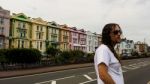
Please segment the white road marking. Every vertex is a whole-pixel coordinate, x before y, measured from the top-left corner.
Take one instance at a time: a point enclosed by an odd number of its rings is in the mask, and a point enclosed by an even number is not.
[[[147,66],[148,65],[147,62],[141,62],[137,64],[140,66]]]
[[[50,84],[56,84],[56,81],[52,81],[52,83]]]
[[[95,74],[95,72],[88,72],[88,74]]]
[[[134,68],[135,69],[141,68],[135,65],[137,64],[129,64],[131,65],[127,65]]]
[[[92,81],[93,79],[89,76],[85,74],[86,75],[82,75],[85,77],[89,80]]]
[[[142,62],[136,63],[124,66],[121,67],[125,68],[121,70],[124,72],[128,72],[127,71],[139,68],[141,68],[141,67],[149,65],[150,63],[149,61],[144,61]],[[62,70],[64,71],[50,72],[37,74],[22,76],[8,78],[4,78],[0,79],[1,80],[6,80],[18,78],[27,77],[39,75],[42,75],[52,73],[63,72],[68,70]],[[62,80],[63,79],[75,77],[76,76],[69,76],[71,77],[67,77],[56,79],[51,80],[37,83],[34,84],[38,84],[47,83],[56,84],[56,80]],[[89,82],[94,81],[97,79],[93,79],[87,75],[84,75],[84,77],[85,77],[90,81],[87,81],[79,84],[83,84]],[[90,72],[87,74],[92,74],[93,73],[94,75],[95,72]],[[150,80],[149,82],[146,84],[150,84]],[[72,70],[77,70],[75,69],[69,69]],[[89,68],[91,68],[90,66]]]
[[[122,66],[123,68],[131,70],[135,69],[136,68],[126,66]]]
[[[39,84],[48,83],[52,81],[62,80],[65,79],[74,77],[76,76],[70,76],[68,77],[60,78],[47,81],[46,81],[35,83],[33,84]]]
[[[137,69],[143,66],[144,66],[148,65],[147,61],[143,62],[142,62],[131,64],[127,66],[122,66],[123,68],[131,70]]]
[[[76,76],[71,76],[67,77],[56,79],[54,80],[61,80],[71,78],[75,77]]]
[[[86,81],[78,84],[83,84],[91,82],[96,80],[98,79],[94,79],[90,81]]]

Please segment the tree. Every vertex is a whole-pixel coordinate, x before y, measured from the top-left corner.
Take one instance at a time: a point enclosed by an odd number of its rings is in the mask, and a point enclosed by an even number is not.
[[[39,50],[35,49],[29,49],[23,48],[21,49],[11,49],[7,50],[6,56],[9,62],[12,63],[35,63],[40,61],[41,59],[41,54]]]
[[[56,63],[59,58],[58,55],[59,57],[60,51],[60,50],[51,46],[47,48],[46,51],[47,57],[50,58],[50,61],[55,64],[56,64]]]
[[[7,51],[4,49],[0,49],[0,63],[3,69],[5,69],[5,63],[7,62],[6,55],[5,55]]]
[[[58,54],[60,51],[60,50],[51,46],[46,49],[46,53],[50,56],[51,56],[55,57],[57,53]]]

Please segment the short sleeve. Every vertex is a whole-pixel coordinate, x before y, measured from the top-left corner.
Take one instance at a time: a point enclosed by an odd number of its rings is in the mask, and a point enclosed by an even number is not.
[[[101,63],[105,63],[108,67],[110,60],[109,52],[107,47],[101,47],[101,48],[97,50],[95,54],[96,58],[95,60],[97,65],[99,65]]]

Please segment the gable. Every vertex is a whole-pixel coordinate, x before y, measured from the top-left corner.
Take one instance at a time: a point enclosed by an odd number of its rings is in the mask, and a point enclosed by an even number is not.
[[[21,20],[22,21],[26,21],[30,22],[30,18],[26,16],[26,15],[22,13],[16,14],[14,13],[11,18],[14,19]]]
[[[57,26],[57,23],[53,21],[50,23],[52,26]]]
[[[32,18],[32,22],[39,24],[46,25],[47,25],[47,22],[43,20],[43,19],[39,17],[40,18]]]
[[[19,15],[18,18],[27,19],[29,19],[24,15]]]

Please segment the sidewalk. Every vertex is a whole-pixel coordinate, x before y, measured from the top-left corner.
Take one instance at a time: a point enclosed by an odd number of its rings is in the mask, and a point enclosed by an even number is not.
[[[40,73],[51,72],[64,70],[71,69],[80,68],[93,66],[93,63],[86,63],[84,64],[74,64],[70,65],[58,66],[49,67],[39,68],[32,69],[22,70],[6,71],[0,71],[0,78],[5,78],[18,76],[29,75]]]

